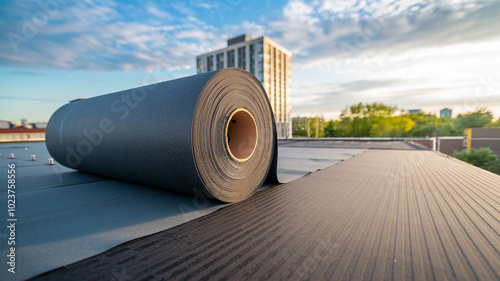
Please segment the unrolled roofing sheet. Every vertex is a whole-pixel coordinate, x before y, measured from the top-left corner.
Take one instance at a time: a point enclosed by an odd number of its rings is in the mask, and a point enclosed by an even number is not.
[[[21,280],[70,263],[95,255],[127,241],[164,230],[207,214],[227,205],[216,201],[205,201],[198,197],[171,192],[167,190],[129,183],[75,171],[59,164],[49,165],[50,156],[43,142],[34,143],[0,143],[0,165],[6,169],[0,175],[0,181],[7,183],[7,164],[14,163],[17,177],[16,218],[16,240],[17,271],[15,275],[7,272],[8,264],[2,263],[0,267],[0,280]],[[358,149],[304,148],[280,147],[278,173],[280,178],[288,181],[349,158],[363,151]],[[7,240],[9,233],[5,225],[0,228],[0,254],[5,257],[9,246]],[[7,211],[7,195],[5,189],[0,196],[0,203]],[[36,155],[36,161],[31,160],[31,154]],[[7,218],[4,211],[2,218],[5,223]],[[10,159],[10,153],[14,153],[15,159]]]

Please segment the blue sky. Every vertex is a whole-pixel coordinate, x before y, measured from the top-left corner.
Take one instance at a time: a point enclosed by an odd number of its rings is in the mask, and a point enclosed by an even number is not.
[[[500,36],[499,27],[500,1],[441,0],[437,1],[382,0],[378,1],[301,1],[199,0],[177,1],[96,1],[43,0],[37,1],[3,1],[0,5],[0,119],[39,121],[47,121],[55,110],[69,100],[94,96],[152,83],[195,74],[195,56],[225,46],[229,36],[247,33],[254,37],[266,35],[293,52],[292,69],[292,115],[320,115],[335,119],[343,108],[358,102],[381,102],[405,109],[422,109],[431,113],[448,106],[454,110],[454,115],[484,106],[493,111],[496,117],[500,117]]]

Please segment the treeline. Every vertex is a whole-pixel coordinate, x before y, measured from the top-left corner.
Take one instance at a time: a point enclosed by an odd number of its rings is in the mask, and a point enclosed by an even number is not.
[[[360,103],[353,105],[342,111],[338,120],[326,120],[320,116],[309,118],[304,117],[294,118],[293,123],[293,135],[296,137],[424,137],[447,136],[462,136],[464,128],[491,127],[500,127],[500,118],[494,122],[493,118],[493,114],[485,108],[476,109],[475,111],[459,115],[455,118],[446,117],[442,118],[436,116],[432,114],[424,113],[412,114],[404,110],[400,111],[394,106],[390,106],[379,103],[367,104]]]

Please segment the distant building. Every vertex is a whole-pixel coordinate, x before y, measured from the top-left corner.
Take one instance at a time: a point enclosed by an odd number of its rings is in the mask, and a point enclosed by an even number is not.
[[[11,127],[12,122],[9,120],[0,120],[0,129],[10,129]]]
[[[45,141],[45,129],[29,129],[23,128],[5,129],[1,128],[0,131],[0,143],[5,142],[14,142],[37,141]]]
[[[414,110],[409,110],[409,113],[412,114],[420,114],[421,112],[421,110],[419,109],[412,109]]]
[[[448,108],[443,108],[445,109],[440,110],[440,117],[442,118],[447,117],[451,117],[452,115],[452,110]]]
[[[46,128],[48,123],[46,122],[40,122],[36,123],[31,123],[29,124],[33,127],[32,128],[40,129],[44,129]]]
[[[308,121],[308,117],[304,117],[296,116],[298,117],[293,117],[292,119],[294,123],[299,123],[306,122]]]
[[[257,78],[262,84],[268,95],[276,121],[278,137],[283,138],[291,137],[292,130],[291,109],[291,59],[292,53],[265,36],[255,39],[245,34],[228,40],[228,47],[200,55],[196,57],[197,68],[197,72],[200,73],[232,67],[238,67],[247,70]]]

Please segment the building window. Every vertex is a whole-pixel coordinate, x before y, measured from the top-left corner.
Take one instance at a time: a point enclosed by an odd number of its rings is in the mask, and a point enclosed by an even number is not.
[[[279,114],[277,103],[277,101],[279,97],[279,91],[277,88],[277,69],[276,60],[277,62],[276,53],[276,48],[274,47],[272,47],[272,55],[273,75],[273,79],[272,77],[273,83],[273,89],[274,105],[274,109],[277,114]]]
[[[254,44],[252,44],[249,46],[250,64],[250,73],[253,75],[255,75],[255,50]]]
[[[283,60],[284,65],[283,69],[284,73],[285,84],[286,86],[286,82],[287,68],[287,58],[285,54],[284,56],[284,62]]]
[[[216,69],[219,70],[224,68],[224,53],[220,53],[216,55]]]
[[[283,113],[284,113],[285,122],[288,122],[287,115],[287,75],[288,75],[287,68],[287,60],[288,58],[285,54],[283,57],[283,65],[284,63],[283,69],[284,72],[283,75],[284,82],[283,80],[284,87],[284,91],[283,95],[284,99],[283,101],[284,105],[284,109]]]
[[[231,50],[227,52],[228,62],[228,67],[235,67],[235,50]]]
[[[263,43],[261,40],[258,44],[258,61],[261,65],[263,61],[263,51],[264,53],[263,48]]]
[[[198,74],[203,72],[202,65],[202,60],[201,58],[197,58],[197,72]]]
[[[280,118],[279,116],[280,121],[283,121],[282,115],[283,111],[283,102],[282,95],[283,97],[282,84],[282,52],[279,50],[274,51],[277,53],[277,71],[278,89],[277,87],[279,97],[279,101],[278,105],[280,114]]]
[[[258,78],[262,84],[264,81],[264,64],[263,59],[264,55],[263,44],[263,40],[259,42],[258,41],[257,53],[258,53],[257,57],[258,65],[257,63],[258,74]]]
[[[238,67],[244,69],[246,69],[246,46],[243,47],[239,48],[238,49]]]
[[[213,68],[213,55],[212,57],[211,55],[207,57],[207,71],[211,71],[215,70]]]

